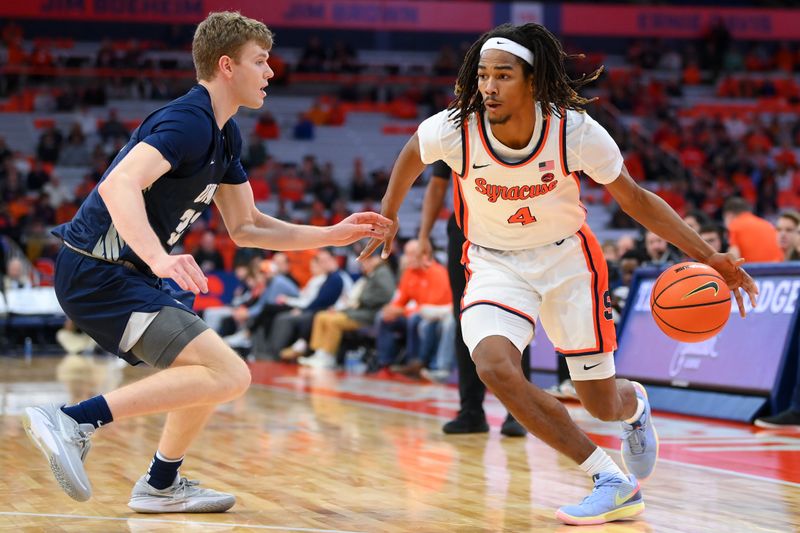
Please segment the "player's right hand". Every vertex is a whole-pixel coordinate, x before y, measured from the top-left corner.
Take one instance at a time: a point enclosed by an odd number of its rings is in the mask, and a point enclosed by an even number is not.
[[[388,258],[392,249],[392,244],[399,228],[399,223],[397,215],[390,215],[382,212],[383,216],[391,221],[391,225],[386,230],[384,238],[371,238],[367,243],[365,247],[357,259],[359,261],[369,256],[383,243],[383,248],[381,256],[384,259]]]
[[[192,255],[186,254],[179,255],[165,255],[155,261],[149,266],[155,275],[161,278],[169,278],[175,281],[181,289],[190,291],[195,294],[208,292],[208,282],[206,277]]]

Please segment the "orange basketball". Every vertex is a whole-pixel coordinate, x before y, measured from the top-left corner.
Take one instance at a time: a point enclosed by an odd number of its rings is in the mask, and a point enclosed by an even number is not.
[[[729,288],[718,272],[709,266],[695,262],[685,262],[668,267],[657,279],[651,292],[651,311],[657,326],[670,338],[683,342],[699,342],[713,337],[724,327],[731,313],[731,296]]]

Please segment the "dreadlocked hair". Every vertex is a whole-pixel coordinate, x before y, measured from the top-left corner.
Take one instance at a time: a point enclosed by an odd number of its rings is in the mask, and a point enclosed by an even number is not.
[[[455,91],[456,97],[448,107],[454,120],[461,124],[471,113],[484,110],[482,97],[478,89],[477,72],[481,48],[488,39],[498,37],[509,39],[529,49],[533,55],[533,66],[529,65],[526,61],[516,58],[522,66],[524,75],[533,77],[534,100],[540,101],[542,113],[546,115],[554,113],[560,116],[561,109],[584,111],[583,107],[597,98],[588,99],[580,96],[576,90],[598,79],[603,70],[602,66],[589,75],[583,75],[577,79],[572,79],[567,75],[564,64],[566,59],[582,58],[582,55],[570,55],[565,53],[560,43],[551,32],[541,25],[532,23],[521,25],[503,24],[484,34],[470,47],[459,70]]]

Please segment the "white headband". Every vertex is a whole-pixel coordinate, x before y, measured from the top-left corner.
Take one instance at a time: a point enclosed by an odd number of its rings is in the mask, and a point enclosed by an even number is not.
[[[498,49],[512,54],[520,58],[533,67],[533,55],[532,51],[514,41],[504,38],[493,37],[487,40],[482,46],[480,52],[481,54],[488,49]]]

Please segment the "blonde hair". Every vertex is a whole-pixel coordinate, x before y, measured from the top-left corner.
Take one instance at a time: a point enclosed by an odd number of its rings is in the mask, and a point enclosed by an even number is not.
[[[273,33],[261,22],[244,16],[237,12],[211,12],[206,19],[199,24],[195,32],[192,44],[192,54],[198,80],[210,81],[215,77],[219,58],[224,55],[231,57],[234,61],[238,62],[241,49],[247,42],[251,41],[268,50],[272,49],[273,41]]]

